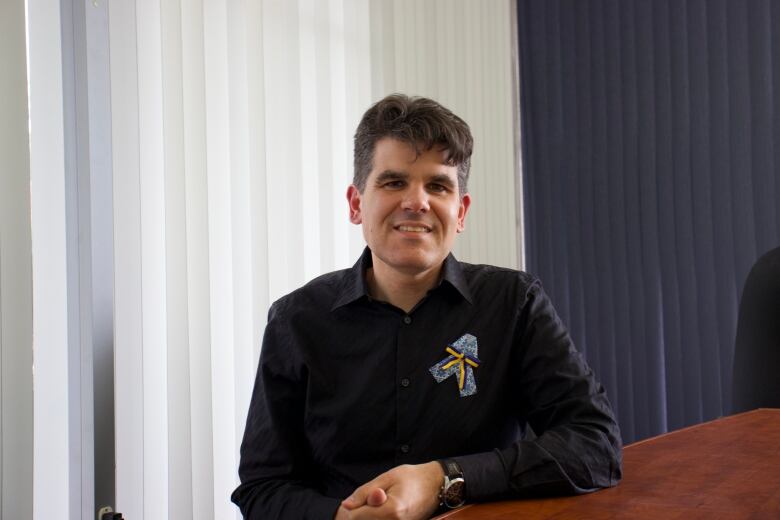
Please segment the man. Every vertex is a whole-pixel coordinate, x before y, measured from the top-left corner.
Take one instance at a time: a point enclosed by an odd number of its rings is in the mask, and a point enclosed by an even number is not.
[[[450,253],[457,234],[463,230],[471,201],[466,189],[473,141],[467,124],[433,100],[392,94],[368,109],[356,131],[354,180],[347,192],[351,222],[361,226],[368,247],[353,268],[324,275],[277,301],[271,308],[242,446],[239,472],[242,482],[231,497],[248,519],[286,518],[347,519],[380,518],[422,519],[465,502],[514,497],[586,492],[618,483],[621,473],[621,443],[617,426],[604,391],[578,353],[537,280],[521,271],[458,262]]]

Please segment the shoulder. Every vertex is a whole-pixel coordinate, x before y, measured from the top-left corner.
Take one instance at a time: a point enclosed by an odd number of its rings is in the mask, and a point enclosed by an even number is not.
[[[342,270],[320,276],[275,301],[268,310],[268,318],[265,328],[261,358],[261,362],[290,367],[299,366],[304,355],[301,348],[312,343],[305,338],[331,328],[331,306],[342,285],[348,270]]]
[[[541,283],[538,278],[524,271],[503,267],[485,264],[472,264],[461,262],[462,271],[472,293],[480,293],[485,292],[494,294],[510,292],[520,296],[525,296],[541,289]]]
[[[297,289],[280,298],[272,304],[269,314],[269,321],[272,316],[297,314],[303,310],[318,312],[329,312],[334,301],[344,288],[351,273],[351,269],[343,269],[318,276]]]

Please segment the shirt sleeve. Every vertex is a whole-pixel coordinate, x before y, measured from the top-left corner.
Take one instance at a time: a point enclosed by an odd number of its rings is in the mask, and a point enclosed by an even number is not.
[[[618,484],[622,474],[622,443],[618,427],[604,389],[596,380],[592,371],[575,348],[568,333],[539,284],[535,282],[529,288],[519,314],[512,363],[519,367],[516,389],[518,417],[526,420],[536,435],[533,439],[519,441],[506,448],[455,458],[464,473],[468,501],[480,501],[509,497],[546,496],[585,493]]]
[[[323,519],[333,518],[340,504],[338,499],[326,497],[315,489],[314,472],[303,433],[303,412],[306,387],[304,366],[296,356],[291,336],[275,305],[269,310],[269,317],[264,336],[262,350],[242,444],[239,471],[241,483],[231,496],[233,502],[238,505],[247,520],[284,518]]]

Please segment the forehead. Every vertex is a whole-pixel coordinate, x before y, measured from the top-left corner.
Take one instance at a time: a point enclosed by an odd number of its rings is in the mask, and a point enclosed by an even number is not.
[[[414,169],[432,174],[448,174],[456,175],[457,167],[446,164],[447,158],[447,151],[436,147],[421,152],[419,157],[414,147],[407,143],[391,138],[383,138],[376,142],[373,157],[372,169],[371,174],[391,170],[399,172],[409,172]]]

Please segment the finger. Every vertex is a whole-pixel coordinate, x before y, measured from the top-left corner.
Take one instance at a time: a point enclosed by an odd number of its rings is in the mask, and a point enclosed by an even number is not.
[[[366,504],[366,499],[370,488],[365,484],[359,487],[348,497],[342,501],[342,504],[346,509],[351,510]]]
[[[387,495],[384,489],[378,487],[373,483],[369,483],[355,490],[351,496],[342,501],[342,506],[349,510],[366,505],[374,507],[382,505],[387,499]]]
[[[378,489],[384,494],[384,490],[392,483],[388,479],[385,473],[359,487],[348,497],[342,501],[342,504],[345,508],[350,510],[367,504],[368,497],[371,492]],[[373,498],[381,500],[382,504],[386,498],[386,494],[384,498],[381,496],[376,496]]]
[[[384,489],[378,488],[373,488],[368,494],[366,500],[366,504],[370,506],[375,507],[383,505],[387,500],[387,495]]]
[[[341,502],[341,506],[346,509],[351,511],[366,504],[364,502],[360,502],[358,497],[352,496],[348,497]]]
[[[391,496],[387,496],[387,500],[382,505],[373,507],[369,505],[365,505],[349,512],[349,520],[377,520],[386,519],[411,518],[407,516],[403,516],[398,504]]]

